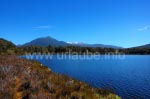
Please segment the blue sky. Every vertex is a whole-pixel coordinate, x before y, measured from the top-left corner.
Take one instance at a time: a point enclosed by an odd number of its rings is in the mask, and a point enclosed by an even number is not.
[[[4,38],[13,42],[16,44],[22,44],[32,40],[36,38],[50,36],[55,38],[61,40],[68,42],[75,42],[96,43],[121,46],[124,47],[129,47],[141,45],[145,44],[150,43],[150,5],[149,7],[150,1],[148,0],[0,0],[0,38]]]

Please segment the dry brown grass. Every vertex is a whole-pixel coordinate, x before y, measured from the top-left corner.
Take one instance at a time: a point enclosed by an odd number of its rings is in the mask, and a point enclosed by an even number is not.
[[[17,58],[16,56],[0,56],[0,99],[120,99],[118,96],[106,90],[100,89],[94,89],[90,86],[89,85],[66,76],[57,74],[53,72],[49,68],[45,66],[41,66],[41,64],[35,61],[32,61],[24,59]]]

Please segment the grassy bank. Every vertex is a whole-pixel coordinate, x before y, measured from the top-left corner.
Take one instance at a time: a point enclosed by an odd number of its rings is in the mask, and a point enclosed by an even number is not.
[[[101,89],[95,89],[90,86],[89,85],[66,76],[57,74],[53,72],[52,71],[51,69],[45,66],[43,66],[39,63],[38,62],[24,59],[17,58],[16,56],[12,56],[8,55],[10,56],[0,56],[0,99],[120,99],[118,96],[111,92],[107,90]]]

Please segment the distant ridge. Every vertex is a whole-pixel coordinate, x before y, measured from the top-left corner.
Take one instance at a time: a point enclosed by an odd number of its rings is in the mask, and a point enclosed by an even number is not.
[[[48,37],[38,38],[30,42],[24,44],[21,46],[50,46],[48,45],[56,47],[61,46],[72,46],[87,47],[95,47],[93,48],[97,47],[106,48],[110,48],[121,49],[122,47],[115,46],[111,45],[97,44],[92,44],[80,43],[74,42],[76,43],[71,43],[67,42],[69,43],[63,41],[59,41],[49,36]]]
[[[105,48],[109,48],[122,49],[122,47],[115,46],[111,45],[97,44],[88,44],[84,43],[81,43],[77,44],[71,44],[75,46],[86,47],[91,47],[95,48],[98,47]]]
[[[144,45],[135,47],[132,48],[150,48],[150,44],[148,44]]]

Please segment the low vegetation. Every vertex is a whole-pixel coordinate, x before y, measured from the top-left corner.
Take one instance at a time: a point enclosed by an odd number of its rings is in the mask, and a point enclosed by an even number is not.
[[[6,56],[4,55],[0,55],[0,99],[120,99],[120,97],[119,97],[113,93],[107,90],[101,89],[95,89],[93,88],[89,85],[84,83],[68,77],[64,75],[60,75],[55,73],[49,68],[45,66],[43,66],[39,63],[38,62],[24,59],[17,58],[17,57],[12,55]]]

